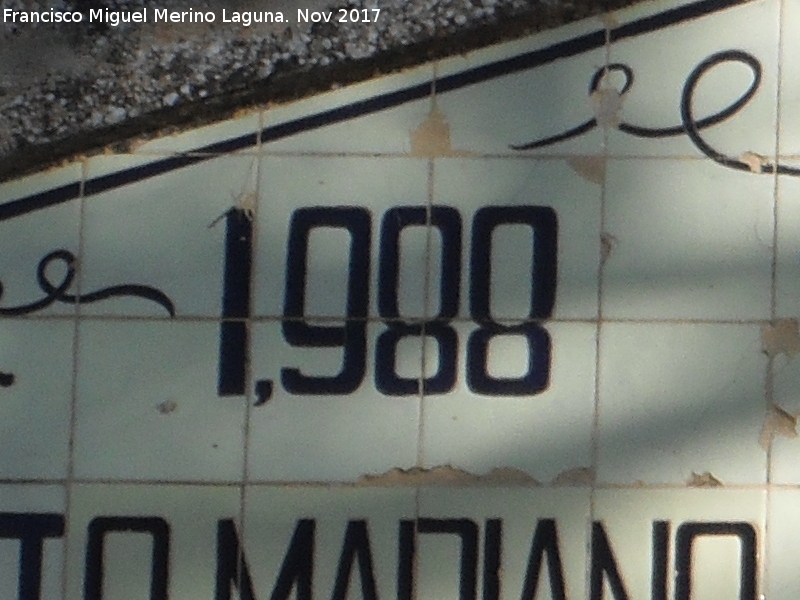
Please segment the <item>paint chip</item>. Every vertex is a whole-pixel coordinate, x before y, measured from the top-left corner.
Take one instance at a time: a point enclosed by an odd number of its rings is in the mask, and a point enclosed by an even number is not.
[[[780,319],[771,324],[766,324],[762,330],[762,338],[763,350],[768,356],[773,357],[779,354],[785,354],[792,359],[800,350],[800,331],[797,319]]]
[[[618,239],[614,236],[608,233],[602,233],[600,239],[601,264],[605,262],[612,254],[618,244]]]
[[[156,407],[159,413],[163,415],[168,415],[176,411],[178,407],[177,403],[173,400],[167,400],[158,404]]]
[[[606,157],[602,155],[591,155],[587,156],[576,156],[567,159],[567,163],[573,171],[588,181],[596,184],[601,185],[605,182],[606,168]]]
[[[596,121],[599,126],[606,128],[614,128],[618,127],[620,123],[623,100],[623,95],[617,90],[612,87],[598,87],[598,88],[590,94],[590,103]]]
[[[759,443],[764,450],[768,451],[772,442],[776,436],[792,439],[797,438],[798,434],[796,429],[797,425],[798,414],[791,414],[779,406],[774,404],[769,405],[759,438]]]
[[[246,216],[248,220],[252,221],[255,215],[257,202],[257,195],[255,191],[251,191],[249,192],[243,192],[237,196],[232,196],[235,207],[242,212]]]
[[[445,485],[525,485],[530,486],[539,485],[538,481],[523,471],[515,468],[506,467],[496,468],[483,475],[477,475],[449,465],[445,465],[427,469],[415,467],[406,470],[398,468],[392,469],[382,474],[374,475],[363,475],[356,481],[357,485],[404,486]]]
[[[433,157],[461,157],[473,155],[472,153],[453,149],[451,144],[450,127],[446,120],[444,115],[434,103],[428,116],[422,124],[411,132],[411,152],[412,156]]]
[[[769,165],[769,160],[765,157],[756,153],[747,151],[740,156],[740,161],[746,164],[753,173],[762,173],[765,166]]]
[[[481,483],[492,484],[535,485],[541,485],[537,480],[524,471],[511,467],[498,467],[481,476],[477,476]]]
[[[573,486],[592,485],[594,482],[594,473],[590,468],[584,467],[577,467],[575,468],[568,469],[558,474],[551,482],[553,486]]]
[[[720,487],[724,486],[723,482],[717,478],[712,473],[708,472],[700,473],[692,472],[691,477],[686,482],[687,487]]]
[[[620,25],[619,21],[613,13],[606,12],[601,14],[598,18],[605,28],[609,30],[612,30],[616,28]]]

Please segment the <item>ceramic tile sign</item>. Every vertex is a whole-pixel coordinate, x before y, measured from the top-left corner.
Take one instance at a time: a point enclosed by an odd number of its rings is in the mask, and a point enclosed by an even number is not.
[[[649,2],[635,8],[169,137],[132,144],[127,153],[98,156],[0,185],[0,597],[15,600],[302,600],[715,599],[796,598],[800,590],[796,559],[800,549],[798,395],[800,338],[800,110],[800,4],[787,0]]]

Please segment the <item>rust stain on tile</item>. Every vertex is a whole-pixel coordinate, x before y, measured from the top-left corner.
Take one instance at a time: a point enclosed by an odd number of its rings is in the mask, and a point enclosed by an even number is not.
[[[526,485],[530,486],[539,485],[538,481],[525,472],[515,468],[506,467],[496,468],[483,475],[477,475],[449,465],[444,465],[428,469],[416,467],[408,469],[395,468],[379,475],[363,475],[356,481],[356,485],[401,486],[441,485]]]
[[[725,484],[711,473],[707,471],[706,472],[700,473],[692,472],[691,476],[687,479],[686,484],[689,487],[721,487]]]
[[[474,153],[452,149],[450,127],[444,115],[434,103],[426,120],[411,132],[411,155],[423,157],[463,157],[470,156]]]
[[[577,156],[568,158],[566,162],[573,171],[589,182],[601,185],[605,182],[606,170],[606,157],[602,155],[590,155],[588,156]]]
[[[764,450],[767,451],[775,437],[779,436],[790,439],[797,438],[798,434],[796,429],[798,416],[797,414],[792,414],[775,404],[770,404],[762,428],[759,438],[759,443]]]
[[[740,157],[740,161],[746,164],[752,173],[762,173],[764,169],[769,163],[769,161],[766,157],[753,152],[744,152]]]
[[[538,481],[527,473],[525,471],[511,467],[498,467],[477,478],[483,483],[492,484],[541,485]]]
[[[558,474],[552,481],[552,485],[559,486],[573,486],[592,485],[594,482],[594,473],[590,468],[584,467],[577,467],[568,469]]]
[[[762,338],[763,350],[768,356],[773,357],[779,354],[785,354],[791,358],[800,351],[800,332],[797,319],[780,319],[771,324],[766,324],[762,330]]]
[[[248,219],[248,220],[252,221],[255,215],[257,202],[257,194],[254,190],[247,192],[243,192],[237,195],[233,195],[232,198],[235,208],[243,212]]]

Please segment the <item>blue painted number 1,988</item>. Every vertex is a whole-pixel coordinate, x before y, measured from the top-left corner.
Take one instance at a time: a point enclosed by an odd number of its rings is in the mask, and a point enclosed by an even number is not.
[[[494,206],[478,209],[472,221],[469,269],[469,313],[475,327],[466,340],[466,385],[473,393],[490,396],[519,396],[539,394],[550,385],[551,338],[541,322],[552,316],[556,296],[558,223],[555,211],[547,206]],[[377,287],[378,313],[385,329],[375,339],[374,386],[380,392],[389,396],[414,396],[420,394],[446,394],[455,388],[458,370],[459,336],[451,321],[457,317],[460,304],[462,250],[462,220],[457,208],[445,206],[400,206],[387,210],[381,222]],[[287,343],[298,348],[342,348],[342,365],[336,375],[322,376],[289,366],[281,370],[281,385],[289,394],[312,395],[342,395],[352,393],[362,385],[366,374],[368,348],[367,330],[370,289],[372,215],[362,207],[308,207],[295,210],[289,225],[282,331]],[[218,392],[222,396],[245,394],[245,367],[249,345],[246,319],[250,316],[250,272],[252,260],[252,224],[243,212],[232,209],[227,217],[223,310],[221,329]],[[310,324],[305,314],[310,233],[322,229],[346,230],[350,240],[347,267],[345,312],[342,325]],[[497,227],[504,225],[526,225],[532,234],[531,285],[525,319],[512,325],[499,322],[491,316],[492,243]],[[438,313],[423,320],[403,320],[399,311],[400,238],[404,228],[431,225],[441,236]],[[426,336],[435,340],[438,363],[436,373],[418,378],[401,377],[397,372],[398,345],[403,338]],[[519,377],[494,377],[489,371],[490,343],[498,336],[521,336],[527,343],[527,370]],[[265,402],[272,393],[272,382],[261,380],[255,385],[259,402]]]

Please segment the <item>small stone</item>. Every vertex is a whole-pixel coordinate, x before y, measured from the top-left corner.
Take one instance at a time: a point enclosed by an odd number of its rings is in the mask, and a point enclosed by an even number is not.
[[[115,124],[120,122],[124,120],[127,115],[127,111],[121,107],[116,106],[109,109],[106,115],[105,121],[110,124]]]

